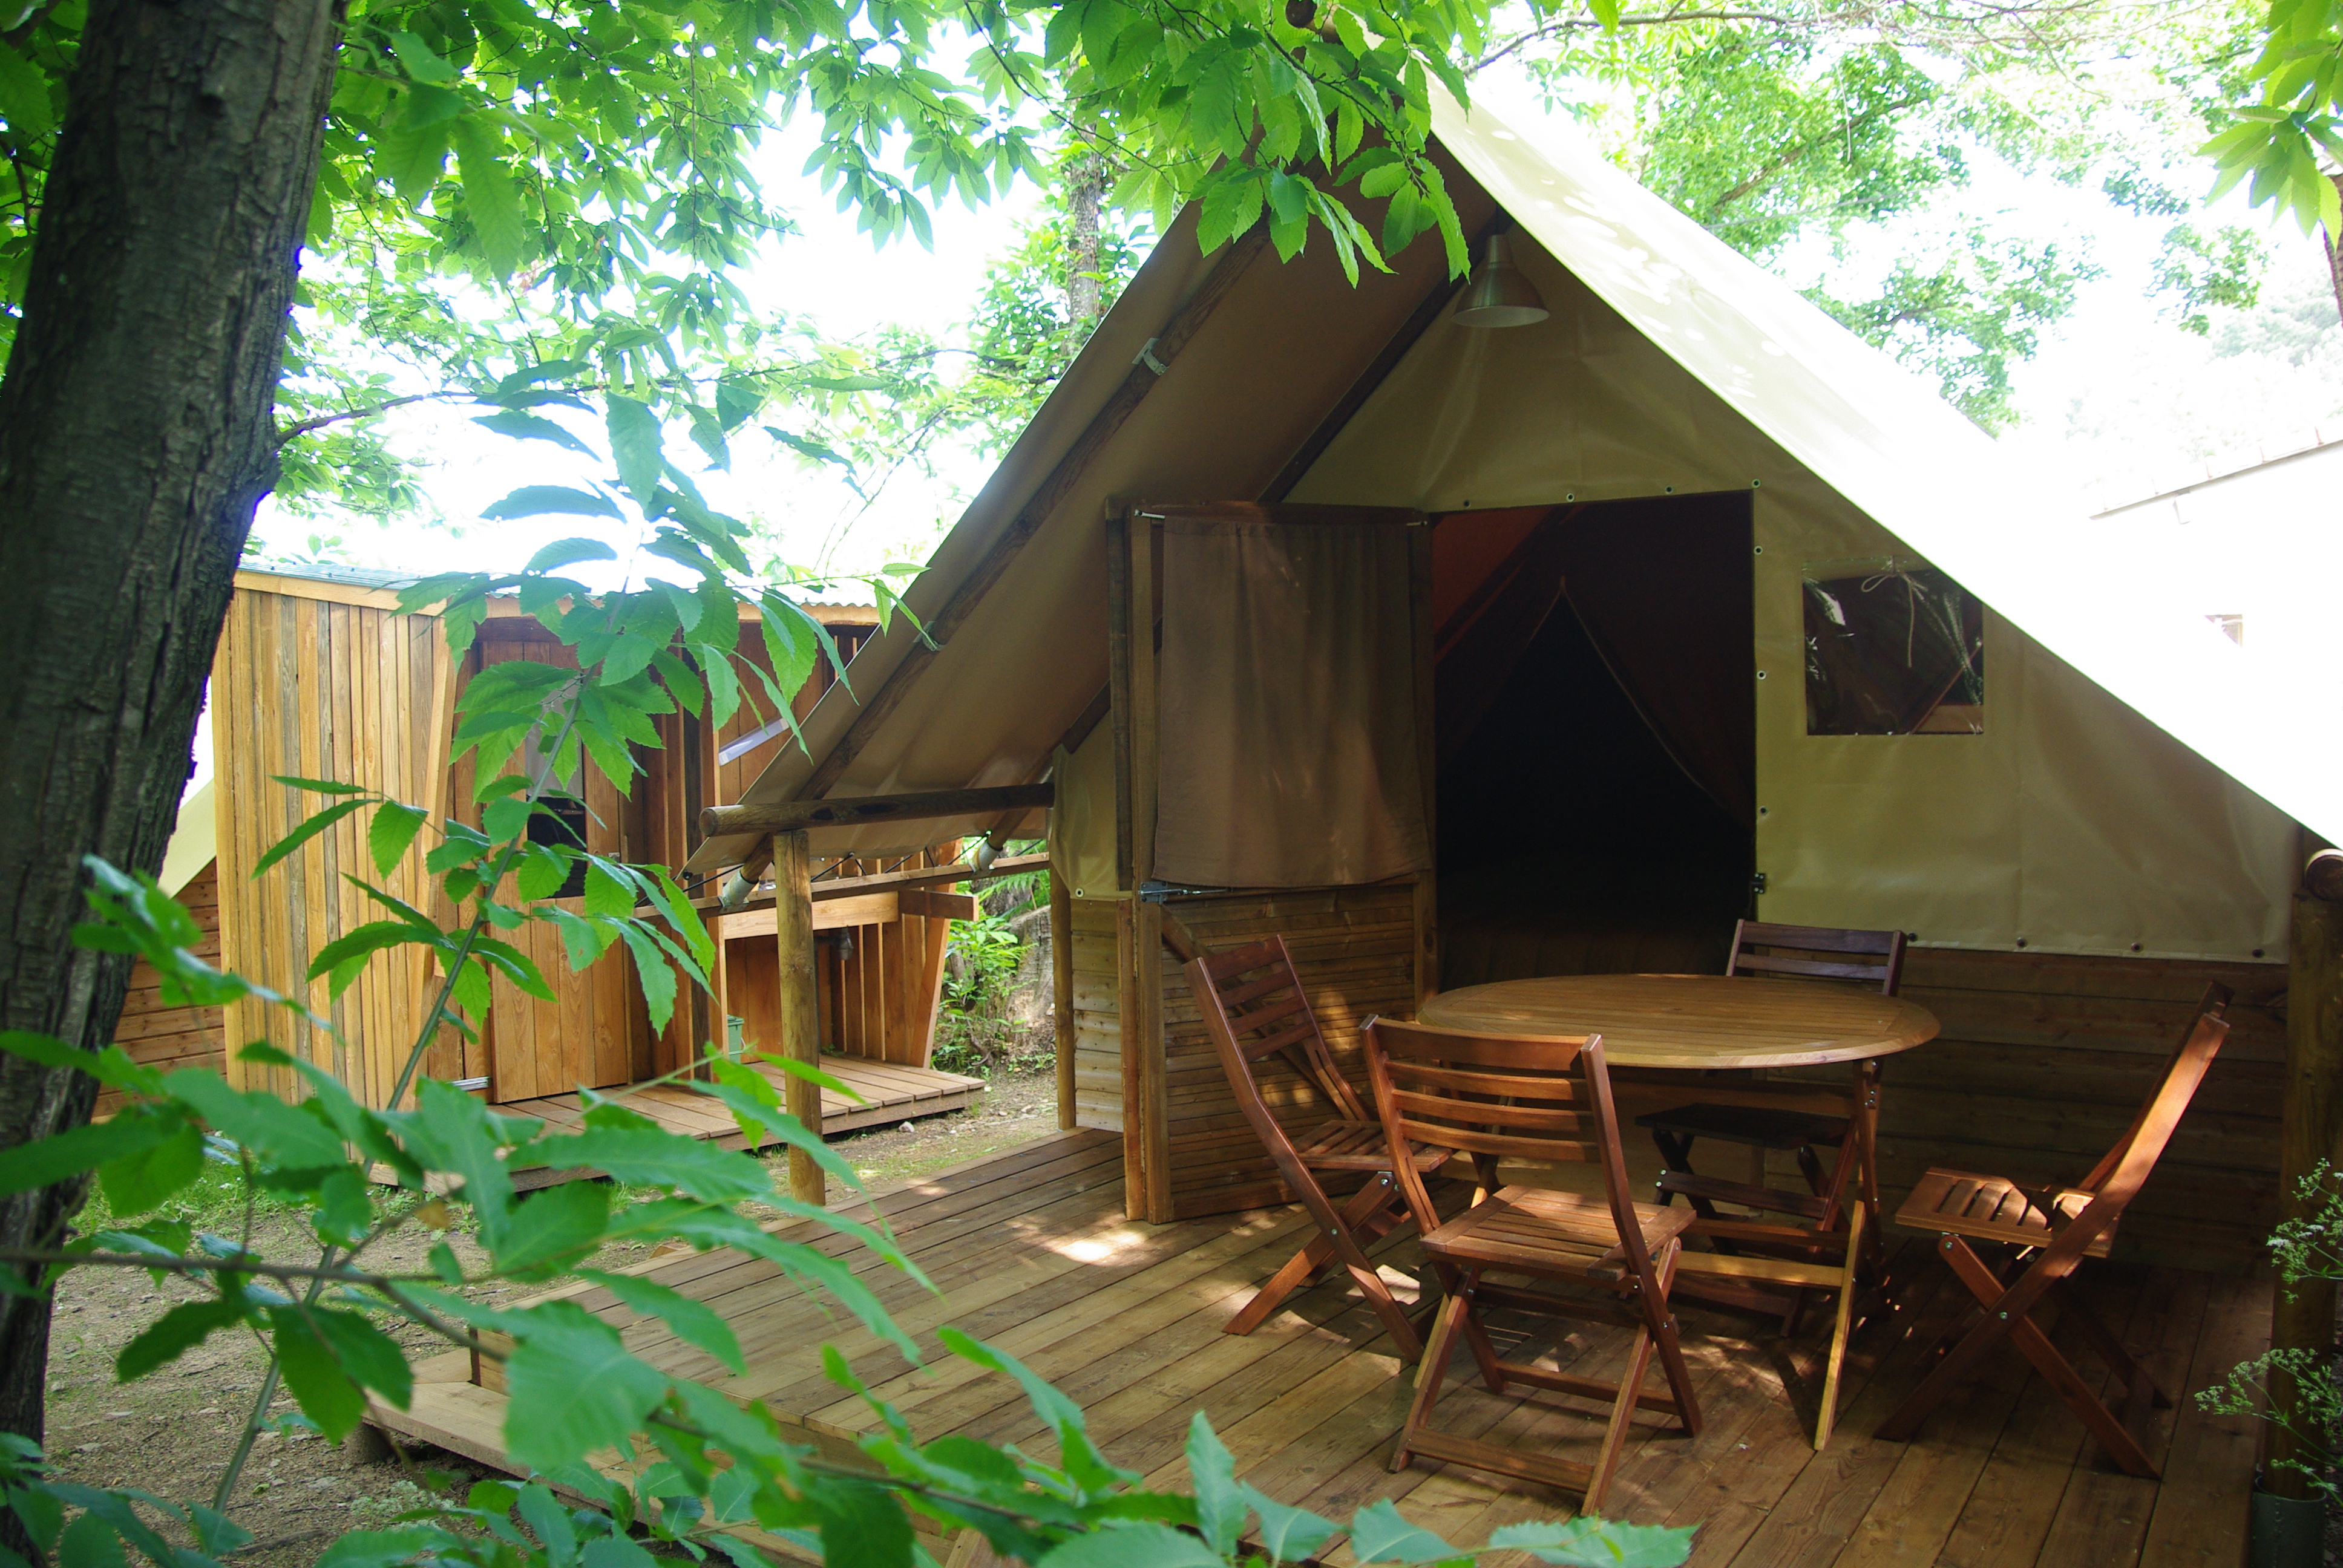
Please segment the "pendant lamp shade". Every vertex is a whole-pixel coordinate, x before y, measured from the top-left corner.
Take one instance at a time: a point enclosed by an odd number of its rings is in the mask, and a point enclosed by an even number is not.
[[[1452,317],[1457,325],[1479,328],[1495,328],[1524,326],[1546,319],[1549,313],[1535,287],[1512,263],[1508,238],[1502,234],[1490,236],[1484,258],[1473,273]]]

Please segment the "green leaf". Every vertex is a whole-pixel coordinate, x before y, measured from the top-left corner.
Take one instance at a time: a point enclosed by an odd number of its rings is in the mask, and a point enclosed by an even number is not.
[[[555,421],[523,410],[508,408],[492,415],[475,417],[472,422],[497,433],[516,438],[544,440],[592,457],[598,456],[594,449]]]
[[[613,457],[621,483],[640,506],[649,504],[657,491],[665,467],[659,422],[646,404],[613,392],[607,398],[606,424]]]
[[[410,1402],[413,1384],[412,1371],[399,1344],[359,1312],[312,1308],[307,1320],[337,1357],[345,1374],[362,1387],[373,1389],[396,1408],[406,1410]]]
[[[311,1222],[322,1240],[337,1246],[353,1247],[362,1241],[373,1224],[374,1211],[369,1185],[364,1171],[357,1165],[347,1165],[329,1173],[320,1186]]]
[[[628,920],[618,922],[618,930],[634,960],[639,985],[654,1030],[663,1030],[673,1014],[678,990],[678,977],[654,937],[638,921]]]
[[[578,1181],[549,1186],[518,1203],[502,1246],[492,1253],[498,1270],[518,1277],[541,1276],[590,1253],[600,1243],[608,1217],[609,1188],[599,1182]]]
[[[1261,1523],[1259,1539],[1273,1563],[1298,1562],[1311,1557],[1339,1529],[1335,1523],[1303,1508],[1287,1506],[1244,1483],[1238,1488],[1243,1502],[1258,1514]]]
[[[514,1169],[596,1167],[621,1182],[676,1189],[704,1201],[724,1204],[772,1196],[773,1188],[766,1168],[749,1155],[678,1134],[644,1129],[589,1127],[579,1133],[540,1140],[529,1146],[526,1157],[515,1156]]]
[[[892,1491],[861,1481],[832,1478],[809,1493],[821,1540],[823,1563],[830,1568],[905,1568],[911,1559],[912,1530],[903,1508]],[[1141,1568],[1136,1562],[1126,1562],[1124,1568]]]
[[[576,1532],[568,1510],[542,1483],[532,1481],[521,1489],[514,1505],[544,1547],[551,1568],[567,1568],[576,1560],[578,1549]]]
[[[1492,1533],[1488,1544],[1493,1549],[1526,1549],[1542,1562],[1571,1568],[1675,1568],[1688,1560],[1696,1528],[1629,1524],[1584,1515],[1564,1523],[1531,1522],[1503,1526]]]
[[[342,1141],[324,1121],[269,1093],[236,1091],[215,1072],[200,1069],[183,1069],[167,1075],[164,1085],[171,1097],[193,1108],[216,1131],[259,1154],[266,1163],[285,1170],[307,1170],[343,1164],[347,1157]]]
[[[305,1414],[314,1421],[329,1440],[337,1442],[354,1432],[363,1418],[367,1402],[359,1387],[345,1372],[333,1349],[311,1328],[301,1308],[288,1305],[268,1308],[267,1313],[285,1383]]]
[[[180,1123],[176,1118],[124,1113],[103,1123],[88,1123],[36,1141],[0,1151],[0,1196],[45,1187],[153,1148],[176,1135]]]
[[[504,145],[501,131],[493,121],[481,115],[466,115],[451,122],[450,130],[465,192],[466,205],[483,256],[490,271],[498,278],[509,277],[523,260],[526,233],[519,194],[503,162]]]
[[[1351,1526],[1351,1545],[1354,1557],[1362,1563],[1390,1562],[1410,1564],[1442,1563],[1463,1555],[1457,1549],[1404,1519],[1387,1497],[1355,1512]]]
[[[458,79],[460,72],[439,55],[412,32],[394,31],[388,35],[392,48],[410,78],[431,85],[442,85]]]
[[[1214,1432],[1203,1411],[1193,1412],[1186,1450],[1198,1519],[1207,1543],[1222,1557],[1232,1553],[1246,1520],[1247,1505],[1236,1484],[1232,1457]]]
[[[1055,1546],[1042,1557],[1037,1568],[1226,1568],[1226,1559],[1192,1534],[1164,1523],[1150,1522],[1121,1523],[1109,1521]]]
[[[336,781],[309,779],[297,776],[270,776],[273,782],[303,790],[337,796],[362,795],[372,793],[365,787]]]
[[[624,515],[615,504],[597,494],[560,486],[537,485],[520,487],[483,510],[480,517],[489,520],[508,520],[549,514],[600,516],[621,519]]]
[[[156,1144],[110,1161],[98,1169],[99,1181],[113,1214],[125,1219],[146,1213],[196,1181],[205,1167],[205,1143],[195,1126],[183,1124],[174,1134]]]
[[[382,1531],[351,1531],[341,1533],[318,1558],[315,1568],[387,1568],[432,1556],[456,1557],[464,1548],[445,1531],[431,1526],[410,1525]]]
[[[423,809],[387,800],[378,807],[368,830],[369,849],[379,873],[387,875],[404,857],[427,817]]]
[[[370,801],[362,799],[343,800],[310,817],[289,835],[271,847],[258,858],[250,875],[256,879],[296,851],[304,844],[340,820],[365,808]]]
[[[735,1372],[745,1375],[748,1369],[735,1332],[722,1316],[709,1306],[669,1287],[639,1276],[618,1274],[593,1269],[578,1269],[578,1276],[601,1284],[638,1314],[660,1319],[681,1339],[709,1352]]]
[[[124,1542],[111,1521],[96,1513],[84,1513],[64,1530],[57,1549],[57,1568],[124,1568],[126,1558]]]
[[[92,1052],[48,1036],[20,1030],[0,1030],[0,1051],[20,1056],[45,1066],[84,1072],[107,1086],[144,1096],[160,1091],[161,1073],[133,1060],[118,1046],[111,1045]]]
[[[618,552],[605,541],[588,538],[573,538],[557,541],[543,548],[532,557],[523,570],[532,575],[551,572],[578,562],[591,560],[616,560]]]
[[[623,1442],[640,1430],[645,1416],[667,1396],[669,1380],[625,1351],[618,1332],[571,1302],[553,1301],[511,1314],[517,1343],[506,1365],[508,1404],[505,1425],[507,1451],[513,1459],[543,1473],[598,1449]]]
[[[131,1382],[171,1362],[216,1331],[235,1327],[245,1321],[246,1311],[242,1302],[217,1298],[176,1305],[129,1342],[116,1354],[116,1370],[119,1381]]]

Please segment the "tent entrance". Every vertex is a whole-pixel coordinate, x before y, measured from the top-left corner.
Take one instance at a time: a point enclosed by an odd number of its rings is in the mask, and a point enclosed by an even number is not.
[[[1755,815],[1750,497],[1735,493],[1445,515],[1433,532],[1442,989],[1542,974],[1721,970],[1735,920],[1750,908]]]

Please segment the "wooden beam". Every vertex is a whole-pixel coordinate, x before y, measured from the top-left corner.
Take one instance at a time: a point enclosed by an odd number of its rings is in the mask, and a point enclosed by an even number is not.
[[[949,642],[1050,517],[1075,487],[1090,467],[1161,377],[1144,364],[1134,364],[1121,384],[967,576],[925,624],[929,638],[917,642],[860,710],[799,791],[801,797],[818,797],[835,784],[933,662],[939,647]],[[1173,362],[1263,249],[1268,240],[1268,223],[1261,222],[1226,246],[1194,293],[1176,310],[1151,345],[1158,363]]]
[[[782,1054],[809,1069],[819,1069],[819,1016],[810,884],[811,863],[806,833],[793,830],[773,835],[771,854],[777,887],[776,930]],[[784,1090],[787,1112],[818,1138],[823,1127],[819,1087],[808,1077],[789,1074]],[[803,1202],[826,1204],[826,1181],[820,1167],[803,1151],[792,1146],[787,1158],[791,1195]]]
[[[1041,783],[841,799],[837,800],[800,799],[765,804],[741,804],[705,808],[700,814],[703,832],[711,838],[748,832],[782,834],[823,826],[854,826],[867,823],[918,820],[1047,807],[1054,800],[1054,785]]]
[[[2322,1202],[2301,1196],[2301,1184],[2327,1163],[2343,1159],[2343,906],[2306,890],[2293,898],[2287,1013],[2287,1055],[2278,1175],[2281,1221],[2313,1220]],[[2266,1428],[2264,1488],[2278,1496],[2304,1500],[2316,1496],[2310,1478],[2291,1467],[2299,1462],[2324,1468],[2326,1460],[2306,1438],[2317,1429],[2293,1379],[2275,1365],[2268,1375],[2273,1418]],[[2332,1280],[2308,1278],[2291,1283],[2273,1282],[2272,1350],[2308,1352],[2322,1367],[2335,1342],[2336,1284]]]
[[[1053,866],[1049,874],[1052,986],[1058,1126],[1064,1131],[1077,1127],[1076,1069],[1078,1047],[1074,1014],[1073,919],[1071,883],[1063,867]]]
[[[972,895],[907,888],[896,895],[900,912],[904,917],[924,917],[941,920],[973,920],[979,916],[979,900]]]

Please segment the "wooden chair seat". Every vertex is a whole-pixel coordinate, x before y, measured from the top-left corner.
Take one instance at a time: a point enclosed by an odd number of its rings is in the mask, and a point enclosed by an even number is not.
[[[1412,1161],[1399,1161],[1394,1171],[1443,1294],[1407,1416],[1389,1462],[1396,1473],[1420,1456],[1581,1492],[1586,1512],[1600,1511],[1640,1410],[1662,1413],[1690,1437],[1701,1430],[1700,1410],[1668,1302],[1692,1211],[1632,1201],[1614,1098],[1599,1037],[1568,1040],[1484,1037],[1371,1018],[1361,1029],[1374,1097],[1391,1148],[1441,1148],[1473,1166],[1475,1201],[1463,1215],[1443,1221]],[[1500,1398],[1518,1384],[1607,1405],[1604,1432],[1590,1462],[1433,1425],[1453,1351],[1467,1348],[1486,1388]],[[1615,1382],[1503,1356],[1482,1315],[1489,1308],[1600,1323],[1629,1331],[1627,1355]],[[1599,1168],[1603,1187],[1598,1196],[1498,1184],[1494,1174],[1503,1160]],[[1656,1355],[1667,1390],[1643,1387]]]
[[[1314,1171],[1381,1172],[1392,1169],[1392,1158],[1384,1130],[1380,1122],[1335,1118],[1295,1140],[1295,1149],[1304,1164]],[[1418,1173],[1428,1174],[1440,1170],[1452,1156],[1449,1151],[1412,1145],[1410,1157]]]
[[[1622,1244],[1607,1198],[1541,1189],[1508,1187],[1422,1239],[1425,1254],[1465,1266],[1491,1269],[1530,1268],[1543,1274],[1577,1272],[1607,1282],[1621,1279]],[[1662,1253],[1692,1225],[1696,1216],[1688,1209],[1636,1203],[1631,1205],[1647,1252]]]
[[[2094,1192],[2065,1188],[2029,1192],[2004,1178],[1951,1170],[1929,1169],[1895,1216],[1896,1223],[1911,1230],[1937,1234],[1954,1234],[2018,1247],[2045,1247],[2092,1201]],[[2111,1250],[2117,1224],[2112,1221],[2082,1250],[2087,1257],[2106,1258]],[[2056,1223],[2043,1207],[2046,1199],[2056,1215]]]
[[[2161,1477],[2148,1425],[2153,1409],[2176,1399],[2068,1284],[2084,1260],[2107,1254],[2117,1222],[2153,1170],[2224,1041],[2229,990],[2215,982],[2131,1125],[2110,1151],[2073,1186],[2030,1191],[2005,1179],[1954,1171],[1929,1170],[1896,1218],[1900,1224],[1937,1235],[1936,1252],[1976,1299],[1978,1310],[1972,1325],[1875,1432],[1883,1441],[1907,1441],[1988,1352],[2006,1342],[2016,1346],[2125,1473],[2149,1480]],[[2054,1300],[2062,1308],[2062,1322],[2106,1363],[2121,1397],[2111,1403],[2077,1371],[2032,1315]],[[1999,1268],[1979,1255],[1971,1241],[2006,1245],[2013,1251]]]

